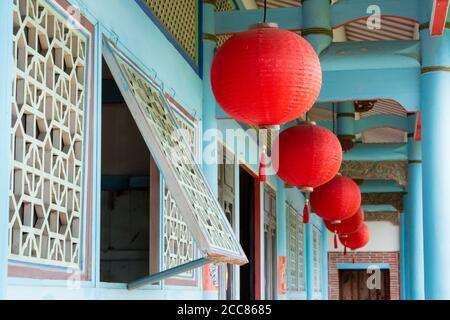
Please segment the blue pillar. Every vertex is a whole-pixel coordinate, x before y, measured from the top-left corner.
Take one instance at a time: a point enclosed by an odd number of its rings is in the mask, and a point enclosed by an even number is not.
[[[210,79],[212,62],[214,58],[215,50],[216,46],[215,35],[214,16],[215,6],[209,2],[203,2],[202,22],[203,42],[202,41],[203,53],[203,63],[202,67],[203,73],[203,104],[202,108],[203,146],[203,150],[208,149],[208,154],[215,153],[215,159],[217,159],[217,137],[206,134],[208,140],[205,141],[205,132],[217,129],[216,115],[215,112],[216,102],[212,90]],[[218,178],[217,161],[203,161],[203,170],[207,180],[216,196],[218,192]]]
[[[314,276],[313,249],[313,245],[312,222],[305,225],[305,251],[306,265],[305,272],[306,296],[307,300],[312,300],[314,291]]]
[[[407,289],[408,282],[407,271],[406,246],[405,236],[406,232],[405,223],[405,213],[403,212],[400,216],[400,296],[401,300],[408,300],[408,287]]]
[[[9,203],[10,161],[10,130],[11,126],[12,74],[13,30],[13,1],[0,1],[0,62],[1,66],[0,79],[0,100],[2,103],[0,110],[0,164],[1,162],[0,171],[0,300],[6,297],[8,258],[8,251]]]
[[[406,230],[405,239],[407,242],[407,257],[408,291],[408,298],[412,300],[423,300],[425,296],[424,293],[424,271],[423,248],[423,217],[422,194],[422,170],[421,143],[414,139],[415,117],[410,116],[408,120],[410,129],[408,135],[408,184],[407,209],[404,214],[406,219]]]
[[[355,136],[355,113],[354,104],[351,100],[350,101],[337,103],[337,135],[341,143],[342,147],[344,151],[349,151],[353,147]]]
[[[286,260],[285,269],[287,266],[287,255],[286,232],[287,228],[286,223],[286,211],[285,204],[286,198],[285,187],[285,183],[281,179],[277,178],[277,196],[276,198],[277,206],[276,210],[277,214],[277,253],[278,257],[277,261],[280,262],[280,257],[284,257]],[[279,300],[287,300],[287,294],[282,294],[281,295],[279,291],[277,296]],[[285,280],[287,280],[287,274]],[[278,267],[275,269],[278,270]],[[280,279],[277,280],[280,282]]]
[[[304,1],[302,7],[303,25],[302,34],[305,39],[310,43],[317,53],[319,55],[327,48],[329,47],[332,41],[331,15],[330,4],[330,0],[315,0],[313,1]]]
[[[328,300],[328,257],[327,236],[327,230],[322,220],[322,274],[322,299],[324,300]]]
[[[303,24],[302,35],[312,46],[318,55],[331,45],[332,39],[331,17],[330,2],[329,0],[315,0],[313,1],[304,1],[302,7],[302,12]],[[306,274],[306,291],[307,299],[309,300],[313,299],[314,287],[313,243],[312,234],[312,223],[305,225],[305,240]]]
[[[203,88],[202,111],[202,126],[203,130],[202,141],[203,150],[208,149],[209,157],[217,159],[217,136],[206,133],[207,139],[205,142],[205,132],[217,129],[215,110],[216,103],[213,95],[210,78],[211,67],[216,46],[215,35],[214,17],[215,5],[211,2],[204,1],[202,7],[201,13],[202,17],[202,50],[203,60],[199,62],[202,63]],[[202,157],[203,161],[202,166],[204,174],[214,194],[218,197],[218,177],[217,160],[215,161],[205,161],[204,153]],[[218,299],[218,292],[204,292],[204,299]],[[208,160],[214,160],[212,159],[205,159]]]
[[[447,193],[450,189],[450,146],[449,142],[450,130],[450,57],[449,53],[450,41],[450,30],[446,28],[443,37],[431,37],[428,28],[421,30],[420,36],[421,40],[422,62],[421,89],[420,87],[421,101],[423,149],[422,155],[423,161],[423,203],[425,287],[425,299],[450,299],[450,234],[449,230],[450,222],[450,197]],[[421,22],[429,22],[431,15],[431,7],[432,1],[421,1],[423,17]]]

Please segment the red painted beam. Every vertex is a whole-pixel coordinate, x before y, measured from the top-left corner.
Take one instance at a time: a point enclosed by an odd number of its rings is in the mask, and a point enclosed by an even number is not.
[[[443,34],[446,22],[447,16],[450,0],[434,0],[432,16],[430,22],[430,31],[432,36],[440,36]]]

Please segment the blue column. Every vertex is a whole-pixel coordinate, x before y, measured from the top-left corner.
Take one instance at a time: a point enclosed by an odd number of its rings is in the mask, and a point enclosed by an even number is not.
[[[209,130],[209,132],[217,128],[215,109],[216,103],[212,90],[210,79],[212,62],[214,58],[215,50],[216,46],[215,35],[214,16],[215,6],[207,2],[203,2],[202,23],[203,40],[202,44],[203,62],[202,68],[203,72],[203,95],[202,118],[202,122],[203,134]],[[218,192],[218,178],[217,161],[212,162],[203,161],[203,170],[207,180],[216,196]],[[203,150],[208,149],[208,152],[215,152],[217,159],[217,137],[206,134],[208,140],[205,141],[205,134],[203,137]]]
[[[328,300],[328,257],[327,236],[327,230],[322,220],[322,274],[322,299],[324,300]]]
[[[326,48],[328,48],[332,41],[331,14],[330,5],[330,0],[314,0],[312,1],[304,1],[302,7],[303,25],[302,34],[307,41],[311,44],[319,56]]]
[[[409,116],[408,152],[409,157],[408,166],[408,182],[407,211],[404,212],[406,220],[405,239],[408,243],[407,248],[408,287],[409,299],[414,300],[423,300],[425,296],[424,293],[424,271],[423,248],[423,217],[422,194],[422,170],[421,143],[414,139],[415,117]]]
[[[421,31],[422,69],[420,94],[421,99],[423,150],[422,154],[423,162],[423,203],[425,286],[425,299],[450,299],[450,234],[449,230],[450,222],[450,197],[447,193],[450,189],[450,146],[449,142],[450,130],[450,57],[449,53],[450,41],[450,30],[446,29],[442,37],[431,37],[428,28]],[[422,22],[429,22],[431,15],[431,7],[432,1],[421,1],[423,16]]]
[[[13,1],[0,1],[0,62],[1,66],[0,79],[0,100],[2,104],[0,111],[0,174],[0,300],[6,297],[8,258],[8,251],[9,205],[9,189],[11,161],[10,156],[10,130],[11,126],[12,74],[13,30],[12,8]]]
[[[202,11],[202,33],[203,38],[202,45],[202,50],[203,60],[199,63],[203,63],[202,68],[203,85],[202,118],[202,126],[203,130],[202,141],[203,150],[206,149],[214,154],[209,154],[217,159],[217,137],[214,135],[207,135],[208,139],[205,142],[205,132],[212,129],[217,129],[215,110],[216,103],[213,94],[210,79],[211,66],[214,56],[214,52],[216,47],[215,36],[214,15],[215,5],[211,3],[203,2]],[[206,179],[217,198],[218,192],[218,176],[217,161],[211,162],[206,161],[203,154],[203,161],[202,166]],[[218,292],[204,292],[204,299],[218,299]],[[221,273],[224,271],[222,267]]]
[[[312,221],[311,223],[305,225],[305,255],[306,265],[305,272],[306,296],[307,300],[312,300],[314,291],[314,274],[313,251],[313,246]]]
[[[315,0],[313,1],[304,1],[302,7],[303,29],[302,33],[304,37],[312,46],[318,55],[331,45],[332,39],[330,0]],[[312,223],[305,225],[305,238],[306,276],[306,291],[307,299],[309,300],[313,299],[314,287],[313,243],[312,234]]]
[[[286,198],[285,187],[285,183],[281,179],[277,178],[277,196],[276,198],[277,206],[276,210],[277,214],[277,252],[278,258],[277,262],[279,263],[281,257],[287,257],[287,253],[286,232],[287,228],[286,223],[286,209],[285,204]],[[282,295],[279,291],[277,296],[279,300],[287,300],[287,294]],[[287,266],[287,259],[286,261],[285,269]],[[285,280],[287,280],[287,274]],[[275,269],[278,270],[278,267]],[[277,280],[280,282],[280,279]]]
[[[400,216],[400,296],[401,300],[408,300],[408,289],[407,265],[406,243],[405,238],[406,231],[405,224],[405,214],[403,211]],[[405,201],[406,204],[406,200]]]
[[[349,151],[353,146],[354,141],[355,137],[355,113],[354,104],[351,100],[350,101],[337,103],[337,135],[342,145],[344,151]]]

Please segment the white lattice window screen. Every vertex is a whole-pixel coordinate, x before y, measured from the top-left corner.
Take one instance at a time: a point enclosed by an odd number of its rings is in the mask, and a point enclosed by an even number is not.
[[[314,291],[317,292],[321,292],[322,288],[322,278],[321,276],[322,272],[322,268],[321,239],[321,232],[317,227],[313,226],[313,251],[314,281]]]
[[[288,239],[288,286],[289,290],[298,291],[305,291],[304,258],[304,226],[302,220],[302,218],[293,207],[286,203],[286,212],[288,219],[288,233],[287,231]]]
[[[288,271],[289,277],[288,286],[290,290],[296,290],[298,281],[298,266],[297,243],[297,221],[296,212],[288,205],[286,205],[286,213],[289,218],[288,231],[288,242],[289,246],[288,255],[288,259],[289,263],[288,267],[289,273]]]
[[[127,88],[136,100],[138,107],[143,113],[143,121],[152,126],[155,141],[157,141],[159,149],[163,154],[164,160],[170,167],[178,183],[189,201],[191,212],[195,220],[195,224],[202,232],[207,242],[208,250],[219,250],[232,259],[240,259],[244,261],[242,249],[234,237],[232,230],[224,214],[220,209],[219,204],[215,201],[199,166],[193,162],[189,149],[185,147],[177,127],[174,126],[171,115],[166,107],[165,97],[146,79],[114,52],[113,54],[127,82]]]
[[[188,262],[194,260],[194,244],[193,237],[178,208],[175,201],[171,195],[169,189],[165,186],[164,201],[164,269],[169,269]],[[175,115],[178,121],[180,128],[184,131],[184,135],[191,148],[192,152],[197,155],[198,144],[197,143],[197,132],[195,124],[187,120],[181,115],[175,111]],[[178,277],[185,277],[192,278],[194,275],[194,270],[190,270],[177,276]]]
[[[12,122],[11,126],[12,148],[12,162],[10,188],[9,249],[11,259],[65,266],[77,266],[80,260],[83,177],[83,149],[87,63],[86,54],[88,39],[84,34],[72,27],[67,20],[44,0],[14,0],[14,50],[13,54],[15,67],[13,85]]]
[[[298,287],[300,291],[304,291],[305,289],[305,273],[304,260],[305,256],[304,245],[304,230],[303,217],[297,214],[297,243],[298,249],[297,247],[298,265],[298,272],[299,276],[298,283]]]

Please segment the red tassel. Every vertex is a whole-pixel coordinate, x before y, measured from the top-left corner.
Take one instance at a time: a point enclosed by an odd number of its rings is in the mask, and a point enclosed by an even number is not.
[[[352,259],[352,263],[355,264],[355,258],[353,254]]]
[[[347,248],[345,244],[344,247],[344,257],[347,253]]]
[[[266,150],[266,146],[263,146],[262,151],[260,162],[259,171],[259,181],[262,182],[266,182],[267,180],[266,176],[267,160]]]
[[[303,211],[303,222],[304,224],[308,224],[310,221],[310,216],[309,201],[307,198],[305,201],[305,205]]]
[[[337,235],[337,231],[335,229],[334,236],[334,249],[337,249],[338,247]]]

